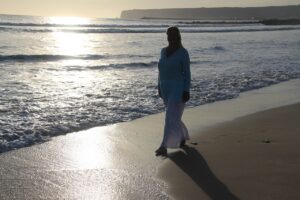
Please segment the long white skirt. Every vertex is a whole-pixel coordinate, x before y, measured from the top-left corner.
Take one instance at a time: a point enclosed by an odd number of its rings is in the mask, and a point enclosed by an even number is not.
[[[171,101],[165,101],[164,103],[166,107],[165,123],[164,130],[164,135],[162,143],[161,147],[162,146],[163,146],[167,148],[176,148],[180,147],[180,144],[182,140],[188,140],[189,138],[188,130],[184,124],[181,119],[184,109],[185,103],[181,102],[179,103]]]

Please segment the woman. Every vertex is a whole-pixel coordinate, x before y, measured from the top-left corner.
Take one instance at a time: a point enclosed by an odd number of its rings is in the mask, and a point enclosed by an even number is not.
[[[166,110],[165,122],[164,131],[164,135],[163,140],[160,147],[156,151],[156,156],[163,155],[167,155],[167,148],[175,148],[182,147],[189,138],[188,132],[184,124],[181,120],[185,104],[189,100],[190,96],[189,94],[191,74],[190,71],[190,61],[188,51],[182,46],[181,39],[180,30],[176,27],[169,27],[167,30],[167,37],[169,45],[161,50],[161,53],[158,65],[159,72],[158,81],[158,88],[159,96],[163,99]]]

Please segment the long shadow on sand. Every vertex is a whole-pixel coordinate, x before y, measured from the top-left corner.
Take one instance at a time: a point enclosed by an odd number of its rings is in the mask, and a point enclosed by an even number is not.
[[[207,163],[203,157],[195,148],[191,147],[185,145],[182,149],[186,152],[185,153],[181,151],[168,154],[168,158],[170,159],[183,170],[186,174],[190,176],[193,180],[211,199],[216,200],[238,200],[239,198],[232,193],[214,174],[210,169]]]

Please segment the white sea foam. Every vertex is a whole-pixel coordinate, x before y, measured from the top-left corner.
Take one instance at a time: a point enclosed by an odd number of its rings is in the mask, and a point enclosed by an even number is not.
[[[47,27],[42,29],[34,27],[29,28],[11,27],[0,27],[0,31],[13,32],[21,32],[38,33],[57,32],[61,32],[88,33],[94,34],[109,33],[165,33],[167,26],[157,27],[150,26],[146,26],[143,28],[139,27],[123,26],[125,27],[101,28],[82,28],[84,27],[76,28],[49,28]],[[279,31],[296,30],[300,30],[300,25],[288,26],[260,26],[262,25],[252,26],[254,25],[249,26],[235,27],[236,26],[226,27],[188,27],[180,25],[176,25],[181,29],[181,32],[186,33],[220,33],[243,32],[254,32]]]

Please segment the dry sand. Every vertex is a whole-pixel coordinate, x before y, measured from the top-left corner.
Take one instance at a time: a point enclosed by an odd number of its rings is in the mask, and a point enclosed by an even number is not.
[[[299,146],[300,142],[300,104],[287,106],[273,109],[257,113],[218,125],[203,132],[193,139],[194,144],[188,144],[183,150],[171,153],[160,170],[159,177],[165,180],[170,184],[169,191],[176,199],[228,199],[271,200],[300,199],[300,150]]]

